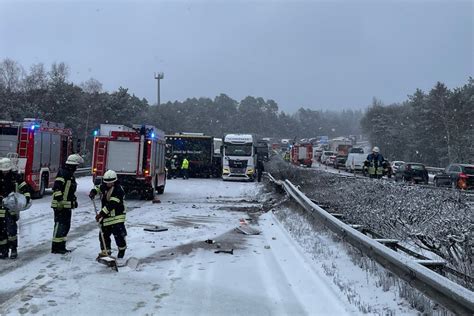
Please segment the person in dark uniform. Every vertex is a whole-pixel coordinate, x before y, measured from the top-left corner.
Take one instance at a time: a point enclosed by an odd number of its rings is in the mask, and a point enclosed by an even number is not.
[[[260,182],[261,182],[262,175],[264,171],[263,157],[261,157],[257,159],[257,181]]]
[[[124,202],[124,198],[125,194],[123,188],[117,183],[117,174],[113,170],[109,170],[104,174],[101,186],[97,186],[90,191],[89,196],[93,200],[97,194],[100,194],[102,205],[102,209],[96,216],[96,221],[101,223],[101,228],[105,244],[105,250],[103,244],[101,241],[101,237],[99,234],[99,239],[101,250],[98,257],[105,257],[111,254],[111,236],[113,233],[118,250],[118,258],[120,259],[124,257],[127,248],[126,239],[127,233],[125,225],[126,213]]]
[[[64,254],[70,252],[66,247],[67,236],[70,229],[72,212],[73,209],[78,207],[77,198],[75,194],[77,187],[77,185],[74,174],[78,166],[84,162],[83,158],[77,154],[73,154],[68,157],[64,168],[60,169],[55,180],[53,187],[53,199],[51,205],[54,211],[54,228],[51,252],[55,254]]]
[[[25,196],[27,206],[30,202],[31,198],[31,188],[21,177],[17,172],[13,170],[15,166],[9,158],[2,158],[0,161],[0,228],[0,259],[5,259],[9,257],[12,259],[16,259],[18,255],[17,249],[18,245],[18,239],[17,235],[18,229],[17,222],[19,219],[19,211],[11,209],[5,206],[3,200],[7,198],[10,193],[19,192]]]

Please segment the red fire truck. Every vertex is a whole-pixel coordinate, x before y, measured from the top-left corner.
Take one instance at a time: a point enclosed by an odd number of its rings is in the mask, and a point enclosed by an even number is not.
[[[292,146],[291,151],[291,162],[296,165],[301,166],[299,165],[303,165],[307,167],[311,167],[312,164],[313,150],[312,144],[308,143],[300,144],[297,143]]]
[[[120,183],[124,189],[126,194],[138,194],[141,198],[148,199],[153,199],[156,193],[161,194],[164,192],[166,180],[165,157],[165,148],[166,142],[164,132],[152,126],[146,125],[134,125],[130,127],[123,125],[105,124],[101,124],[99,130],[94,131],[94,143],[92,167],[92,171],[94,183],[99,184],[105,172],[110,169],[117,173]]]
[[[23,175],[25,180],[33,188],[33,197],[39,198],[43,196],[46,188],[52,187],[59,168],[63,165],[66,160],[68,155],[72,153],[72,131],[68,128],[64,128],[64,124],[45,121],[40,119],[33,119],[25,118],[23,122],[4,121],[0,121],[0,156],[11,158],[18,168],[19,173]]]

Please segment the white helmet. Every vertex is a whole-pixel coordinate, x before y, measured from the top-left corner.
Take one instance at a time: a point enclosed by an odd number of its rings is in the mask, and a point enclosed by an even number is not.
[[[107,170],[109,171],[106,171],[103,177],[103,182],[106,183],[112,183],[116,181],[117,181],[117,176],[116,172],[112,170]]]
[[[12,159],[6,158],[1,158],[0,161],[0,171],[9,171],[13,169],[13,164],[11,160]]]
[[[375,148],[374,146],[372,151],[377,153],[381,152],[380,151],[379,147],[375,146]]]
[[[67,159],[66,164],[71,165],[76,165],[83,164],[84,162],[84,160],[80,155],[76,154],[71,154],[73,155],[69,155]]]

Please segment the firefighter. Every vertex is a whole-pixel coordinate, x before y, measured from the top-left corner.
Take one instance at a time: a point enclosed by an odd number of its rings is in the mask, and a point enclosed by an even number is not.
[[[189,177],[189,162],[187,158],[188,157],[184,157],[184,158],[181,165],[181,170],[183,178],[184,179],[188,179]]]
[[[78,166],[84,162],[83,158],[77,154],[73,154],[68,157],[64,168],[60,169],[55,180],[53,187],[53,199],[51,205],[54,211],[54,228],[51,252],[55,254],[65,254],[71,251],[66,248],[66,242],[68,233],[70,229],[72,210],[73,209],[78,207],[77,198],[75,194],[77,187],[76,180],[74,174]]]
[[[262,174],[264,170],[263,157],[259,157],[257,160],[257,167],[256,165],[257,171],[257,181],[260,182],[261,182]]]
[[[99,240],[101,251],[98,257],[104,257],[111,254],[111,236],[113,233],[118,250],[118,258],[120,259],[124,257],[127,246],[126,241],[127,232],[125,227],[126,211],[124,203],[124,191],[117,181],[117,176],[116,172],[112,170],[108,170],[104,175],[100,186],[97,186],[90,191],[89,196],[93,200],[98,193],[100,195],[102,204],[102,209],[96,216],[96,221],[101,223],[101,232],[104,236],[106,250],[101,240],[101,236],[99,234]]]
[[[176,179],[177,175],[178,163],[178,158],[175,154],[171,160],[171,171],[170,178],[173,177],[173,179]]]
[[[367,160],[364,164],[371,178],[381,178],[383,174],[383,165],[384,157],[378,152],[380,152],[379,148],[377,146],[373,147],[372,153],[367,156]]]
[[[0,197],[1,201],[0,214],[0,259],[5,259],[9,257],[12,259],[16,259],[18,255],[17,252],[18,243],[17,232],[18,231],[17,224],[19,217],[19,213],[4,206],[3,201],[10,193],[15,192],[21,193],[25,196],[27,204],[28,205],[31,199],[30,188],[26,182],[22,181],[20,175],[16,172],[15,167],[11,160],[8,158],[2,158],[0,161]]]

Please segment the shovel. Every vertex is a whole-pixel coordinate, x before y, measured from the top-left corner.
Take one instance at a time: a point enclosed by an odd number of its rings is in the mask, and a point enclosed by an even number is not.
[[[98,256],[96,260],[98,262],[107,266],[118,272],[118,268],[116,258],[112,256],[108,255],[109,256],[102,257]],[[99,222],[98,224],[100,232],[101,242],[104,250],[107,251],[107,249],[102,229],[101,223]],[[96,215],[99,213],[94,199],[92,199],[92,201]]]

